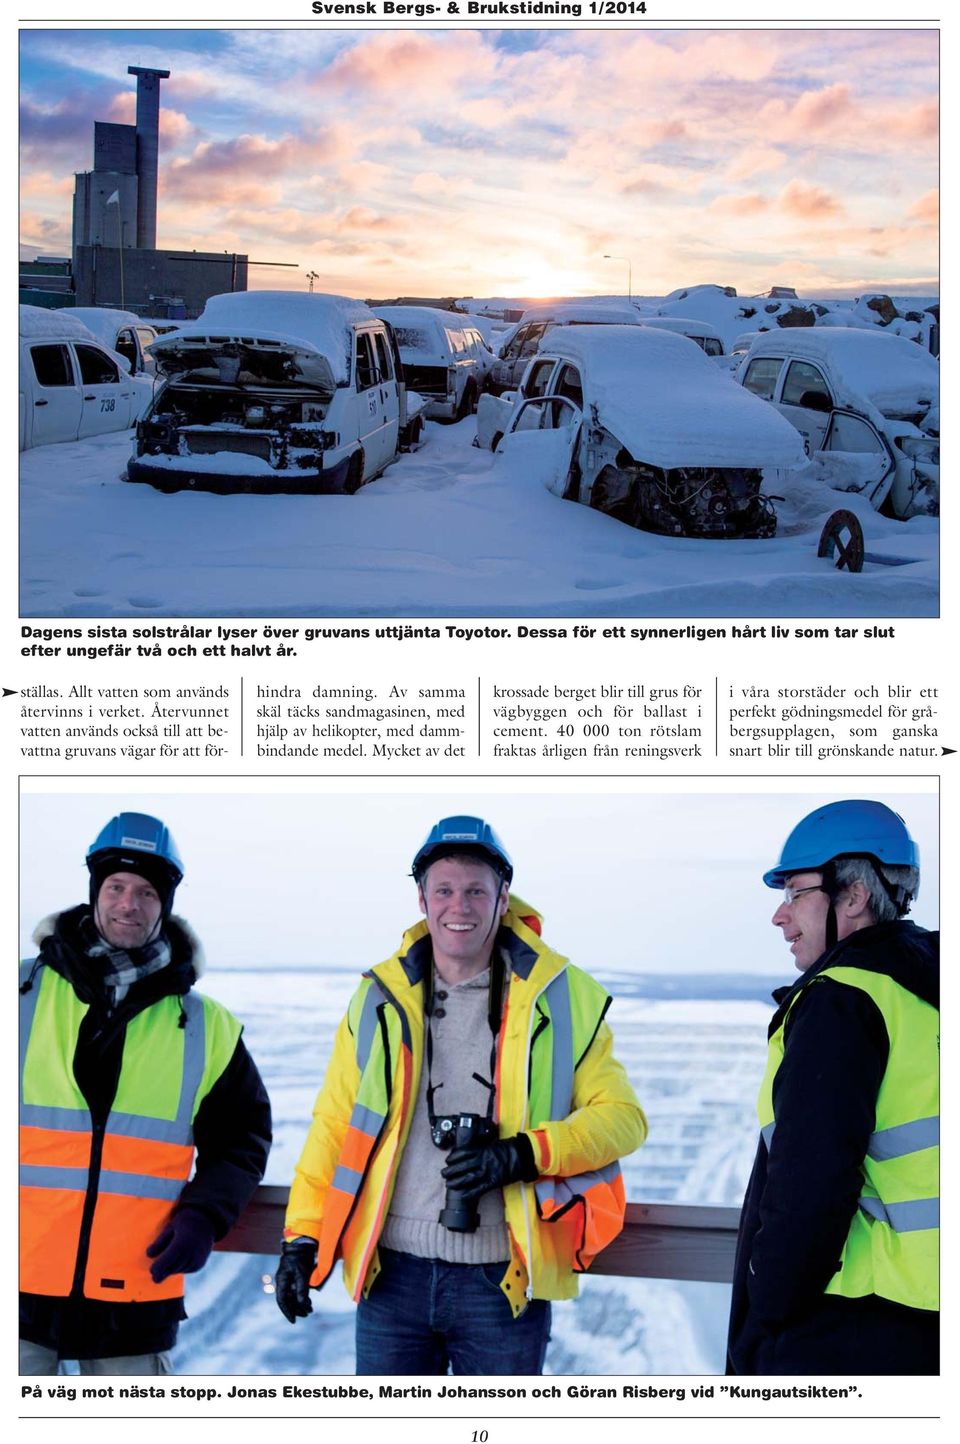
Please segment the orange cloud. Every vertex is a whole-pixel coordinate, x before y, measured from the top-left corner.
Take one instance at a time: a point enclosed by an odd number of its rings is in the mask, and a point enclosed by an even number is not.
[[[748,146],[740,152],[727,169],[727,174],[731,180],[742,181],[764,173],[781,169],[786,163],[786,158],[782,151],[770,146],[756,145]]]
[[[338,56],[315,82],[315,86],[325,90],[330,87],[365,92],[400,92],[406,97],[439,99],[452,94],[463,98],[464,82],[472,89],[480,89],[496,72],[496,57],[480,33],[465,33],[438,38],[411,31],[399,31],[366,37]]]
[[[907,212],[907,220],[917,222],[923,225],[939,226],[939,189],[935,188],[927,192],[912,205]]]
[[[806,184],[798,180],[792,180],[780,193],[778,200],[782,208],[794,215],[806,220],[818,220],[828,216],[840,214],[842,208],[838,201],[827,191],[819,187]]]
[[[738,216],[755,215],[768,210],[770,206],[770,199],[758,193],[751,193],[737,196],[728,196],[720,197],[711,203],[709,210],[723,215]]]
[[[903,114],[902,129],[904,134],[918,139],[936,141],[939,134],[939,106],[937,100],[930,100],[911,107]]]

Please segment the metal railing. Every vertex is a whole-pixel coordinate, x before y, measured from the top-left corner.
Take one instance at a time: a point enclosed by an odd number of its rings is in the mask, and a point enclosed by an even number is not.
[[[628,1203],[624,1230],[593,1263],[591,1273],[619,1276],[719,1282],[731,1281],[740,1210],[734,1208],[669,1204]],[[234,1228],[216,1247],[224,1251],[269,1255],[278,1254],[288,1189],[267,1184],[260,1187]]]

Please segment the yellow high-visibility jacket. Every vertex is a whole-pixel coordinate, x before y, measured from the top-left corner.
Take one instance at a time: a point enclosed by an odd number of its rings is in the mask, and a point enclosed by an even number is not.
[[[611,1000],[599,984],[540,940],[540,915],[512,894],[499,936],[510,965],[497,1051],[495,1115],[502,1138],[528,1132],[542,1175],[535,1184],[510,1183],[502,1192],[512,1255],[500,1285],[516,1316],[531,1298],[562,1299],[577,1295],[577,1276],[622,1228],[626,1200],[617,1160],[633,1152],[646,1137],[646,1120],[623,1068],[613,1055],[613,1035],[603,1018]],[[311,1284],[321,1286],[341,1256],[346,1287],[355,1300],[368,1293],[379,1271],[377,1248],[417,1096],[424,1053],[424,991],[432,954],[425,920],[408,930],[397,953],[365,975],[342,1021],[291,1190],[286,1219],[287,1237],[308,1236],[318,1241],[318,1262]]]

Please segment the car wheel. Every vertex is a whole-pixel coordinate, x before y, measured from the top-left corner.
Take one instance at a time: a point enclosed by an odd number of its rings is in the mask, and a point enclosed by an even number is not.
[[[593,483],[590,498],[590,506],[630,525],[637,525],[636,504],[632,478],[613,465],[603,468]]]
[[[471,381],[465,387],[457,410],[455,419],[459,421],[475,411],[477,403],[477,396],[475,384]]]
[[[357,452],[351,459],[344,485],[345,494],[353,495],[359,490],[363,483],[363,458],[361,452]]]

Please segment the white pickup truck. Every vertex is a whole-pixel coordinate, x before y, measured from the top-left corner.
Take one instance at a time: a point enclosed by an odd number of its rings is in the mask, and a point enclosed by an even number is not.
[[[153,390],[149,378],[131,376],[128,360],[100,343],[90,330],[67,309],[54,310],[20,305],[19,447],[23,450],[43,444],[72,441],[132,427],[148,403]]]
[[[211,297],[199,319],[158,338],[150,348],[159,374],[167,379],[137,429],[137,439],[125,479],[150,484],[165,492],[191,488],[221,492],[353,493],[380,474],[403,450],[413,449],[421,436],[423,401],[407,393],[397,348],[389,325],[360,302],[337,296],[286,292],[244,292]]]

